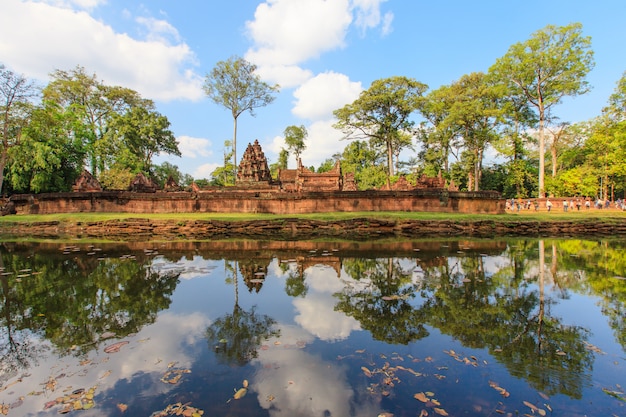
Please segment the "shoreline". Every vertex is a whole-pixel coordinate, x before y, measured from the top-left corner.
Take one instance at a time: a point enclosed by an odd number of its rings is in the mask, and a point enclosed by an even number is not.
[[[101,239],[116,241],[187,240],[230,239],[299,240],[321,238],[363,240],[389,238],[468,237],[483,238],[506,237],[605,237],[626,235],[626,218],[601,218],[595,217],[561,220],[539,220],[517,219],[509,214],[487,219],[468,220],[410,219],[386,219],[367,216],[336,220],[315,220],[303,218],[282,218],[250,220],[177,219],[128,218],[91,221],[53,220],[45,221],[21,221],[17,219],[0,223],[0,236],[3,240],[18,239]]]

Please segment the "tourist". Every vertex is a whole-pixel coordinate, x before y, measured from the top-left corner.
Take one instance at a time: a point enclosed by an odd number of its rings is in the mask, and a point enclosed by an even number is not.
[[[585,206],[587,210],[590,209],[590,204],[591,206],[590,199],[588,196],[585,201]]]
[[[552,207],[552,203],[549,199],[547,200],[546,201],[546,207],[548,212],[550,212]]]
[[[577,211],[581,211],[580,210],[582,203],[580,198],[577,198],[575,203],[577,208]]]
[[[535,212],[537,212],[539,207],[539,203],[538,200],[535,199],[533,203],[534,203],[534,208]]]
[[[563,211],[566,212],[567,212],[568,206],[568,201],[565,199],[564,198],[562,205],[563,203]]]

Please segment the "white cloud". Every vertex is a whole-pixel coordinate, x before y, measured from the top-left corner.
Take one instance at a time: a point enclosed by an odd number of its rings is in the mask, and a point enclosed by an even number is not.
[[[107,0],[42,0],[43,3],[46,3],[56,7],[74,8],[78,8],[86,10],[90,10],[107,3]]]
[[[294,92],[296,103],[292,111],[294,115],[311,120],[327,119],[331,117],[333,111],[345,105],[354,101],[359,95],[363,89],[360,82],[351,82],[346,75],[333,72],[327,72],[318,75],[305,83]]]
[[[381,19],[380,5],[388,0],[352,0],[353,5],[356,17],[355,21],[355,25],[361,32],[363,34],[368,30],[376,27],[383,23],[382,30],[383,35],[387,34],[391,29],[391,23],[393,19],[393,14],[389,12],[385,14],[384,18]]]
[[[181,40],[178,30],[166,21],[161,19],[157,19],[150,17],[140,17],[135,18],[135,21],[147,29],[146,39],[150,41],[154,41],[169,45],[170,39],[173,39],[175,44]]]
[[[384,37],[393,31],[392,25],[392,22],[394,17],[393,13],[389,12],[388,12],[384,15],[383,20],[383,22],[381,32]]]
[[[300,85],[313,76],[312,72],[294,65],[265,65],[258,68],[256,72],[262,80],[273,84],[275,83],[279,84],[281,89],[294,87]],[[252,62],[254,58],[247,56],[246,59]]]
[[[341,153],[347,144],[346,141],[341,140],[344,135],[339,131],[331,126],[336,122],[333,120],[325,120],[315,122],[307,127],[308,135],[306,142],[307,147],[301,156],[304,166],[319,166],[322,162],[336,153]]]
[[[83,10],[72,10],[70,6],[88,8],[103,3],[96,0],[42,2],[11,0],[3,0],[3,10],[0,14],[0,57],[15,71],[31,78],[47,81],[49,73],[56,69],[69,70],[79,65],[84,67],[88,73],[96,72],[97,78],[108,84],[121,85],[134,89],[146,98],[158,100],[188,99],[198,100],[204,97],[202,90],[202,77],[193,70],[195,55],[185,43],[170,44],[163,39],[165,35],[176,42],[177,34],[174,28],[162,21],[147,19],[141,22],[150,28],[148,40],[139,40],[122,33],[116,33],[111,26],[95,19]]]
[[[218,167],[222,165],[215,163],[208,163],[206,164],[200,165],[200,166],[196,168],[192,174],[191,174],[193,178],[198,179],[209,179],[212,177],[211,173]]]
[[[342,47],[347,29],[352,21],[348,0],[268,0],[257,7],[254,21],[246,21],[246,27],[256,46],[249,55],[258,66],[272,64],[293,65],[319,55],[320,53]]]
[[[210,149],[211,143],[208,139],[202,138],[197,138],[183,135],[177,138],[178,142],[178,146],[183,158],[184,157],[194,158],[199,157],[208,157],[212,155],[212,151]]]

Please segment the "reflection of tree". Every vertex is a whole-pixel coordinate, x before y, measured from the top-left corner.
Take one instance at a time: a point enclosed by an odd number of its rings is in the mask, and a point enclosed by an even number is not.
[[[603,314],[607,316],[610,325],[623,349],[626,350],[626,245],[623,241],[615,240],[595,241],[571,240],[556,241],[552,243],[558,248],[558,263],[561,274],[569,274],[567,283],[570,288],[574,288],[578,291],[599,297]]]
[[[282,273],[287,273],[287,277],[285,281],[285,291],[288,296],[293,297],[300,297],[304,298],[308,292],[308,287],[306,283],[304,269],[298,264],[294,270],[290,262],[280,262],[279,267]]]
[[[234,283],[235,300],[232,314],[227,314],[214,321],[206,330],[206,335],[210,347],[214,347],[217,355],[222,361],[229,364],[244,365],[257,356],[257,350],[263,341],[273,337],[280,337],[280,331],[272,328],[277,322],[269,316],[256,314],[254,306],[248,311],[243,310],[239,305],[238,292],[238,283],[237,266],[225,260],[226,281]]]
[[[479,348],[487,347],[515,376],[525,378],[538,389],[550,394],[560,393],[579,398],[591,368],[593,355],[584,345],[589,333],[582,328],[565,325],[557,318],[550,315],[551,302],[545,295],[542,272],[537,278],[537,287],[531,285],[534,279],[517,280],[521,261],[514,261],[509,284],[504,283],[501,275],[486,276],[481,256],[459,258],[460,268],[447,276],[443,275],[436,281],[424,281],[423,295],[428,299],[421,310],[430,324],[462,341],[464,345]],[[523,250],[514,254],[524,254]]]
[[[405,271],[397,260],[390,258],[380,260],[370,259],[344,260],[344,270],[357,281],[351,285],[346,285],[341,293],[334,294],[339,300],[335,308],[354,318],[360,322],[362,328],[370,331],[375,339],[397,344],[406,344],[429,335],[423,325],[423,317],[420,312],[412,307],[408,300],[414,297],[415,287],[411,282],[412,275],[411,271]]]
[[[2,352],[4,366],[26,367],[41,350],[44,343],[31,336],[35,334],[49,340],[60,353],[84,354],[95,347],[104,332],[113,332],[119,337],[136,332],[145,324],[153,322],[158,311],[168,307],[178,276],[174,274],[160,274],[136,258],[97,258],[81,253],[61,255],[58,250],[54,253],[15,250],[10,252],[0,246],[2,264],[7,272],[2,278],[2,297],[3,303],[0,307],[0,323],[3,327],[6,350]]]
[[[15,263],[7,267],[5,263],[6,256],[0,256],[0,275],[2,302],[0,306],[0,321],[3,325],[0,334],[0,385],[22,369],[26,369],[32,363],[36,363],[38,357],[46,347],[42,344],[36,344],[32,343],[31,333],[37,331],[39,327],[33,317],[24,310],[25,306],[20,301],[17,291],[17,274],[7,271],[22,270],[25,265],[15,259],[6,259]]]

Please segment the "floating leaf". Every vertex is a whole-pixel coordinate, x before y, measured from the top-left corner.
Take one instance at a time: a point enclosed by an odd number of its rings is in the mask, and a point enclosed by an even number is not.
[[[448,416],[448,414],[445,410],[441,408],[436,408],[436,406],[433,410],[438,414],[442,416]]]
[[[247,393],[247,388],[239,388],[241,389],[237,390],[233,396],[233,399],[237,400],[243,398]]]
[[[428,402],[429,401],[425,394],[423,392],[419,392],[419,393],[414,394],[414,398],[424,403]]]
[[[120,348],[125,345],[129,343],[128,341],[121,341],[116,343],[115,343],[104,348],[104,352],[107,353],[112,353],[119,352]]]
[[[249,383],[247,379],[243,380],[242,386],[245,388],[247,388],[249,385]]]
[[[530,408],[532,409],[530,410],[536,411],[538,408],[533,404],[527,401],[523,401],[523,404]]]

